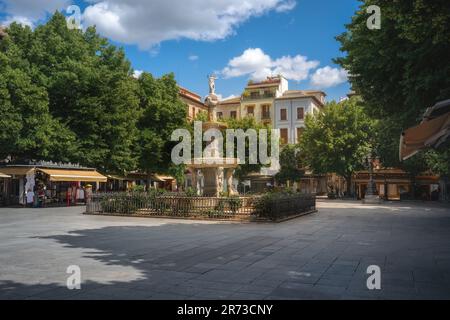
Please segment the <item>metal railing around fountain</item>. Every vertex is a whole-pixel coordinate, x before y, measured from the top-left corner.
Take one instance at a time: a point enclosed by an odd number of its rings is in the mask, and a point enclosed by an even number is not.
[[[122,215],[129,216],[170,217],[206,219],[243,220],[248,220],[255,211],[254,202],[259,197],[197,197],[173,195],[160,195],[156,196],[144,193],[99,193],[93,195],[87,205],[86,212],[88,214]]]
[[[264,197],[257,195],[248,196],[216,197],[196,197],[180,195],[157,195],[139,192],[131,193],[101,193],[93,194],[86,207],[86,214],[127,216],[181,218],[244,221],[256,220],[261,221],[278,221],[290,217],[315,212],[315,195],[296,195],[274,200],[262,201]]]

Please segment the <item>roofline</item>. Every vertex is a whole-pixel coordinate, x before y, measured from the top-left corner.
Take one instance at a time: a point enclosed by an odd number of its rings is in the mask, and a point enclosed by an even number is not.
[[[325,106],[324,105],[320,100],[318,100],[316,96],[312,95],[302,95],[304,96],[290,97],[279,97],[274,99],[277,100],[293,100],[297,99],[310,98],[314,101],[321,107]]]

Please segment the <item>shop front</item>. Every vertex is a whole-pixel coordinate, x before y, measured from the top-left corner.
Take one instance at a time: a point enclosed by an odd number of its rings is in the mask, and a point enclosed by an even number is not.
[[[3,205],[41,206],[54,205],[73,205],[86,202],[86,192],[97,191],[99,183],[106,182],[107,178],[99,173],[94,169],[68,165],[31,164],[29,165],[8,165],[0,168],[1,172],[11,177],[10,179],[6,180],[5,187],[8,192]]]
[[[8,182],[10,179],[12,177],[1,172],[0,173],[0,206],[4,205],[6,204],[6,200],[8,197]]]
[[[388,168],[386,169],[375,169],[373,175],[373,179],[375,183],[378,195],[381,199],[390,200],[404,200],[409,199],[432,200],[439,200],[439,176],[425,175],[417,176],[414,180],[403,170],[395,168]],[[364,199],[369,179],[369,175],[368,171],[359,171],[354,174],[353,178],[353,182],[358,199]]]

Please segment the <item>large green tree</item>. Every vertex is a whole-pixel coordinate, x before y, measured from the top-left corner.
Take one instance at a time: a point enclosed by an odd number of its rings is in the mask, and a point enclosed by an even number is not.
[[[75,161],[107,171],[121,172],[135,168],[137,162],[133,154],[133,146],[137,137],[136,123],[138,116],[138,85],[131,76],[132,72],[129,61],[125,57],[123,50],[114,47],[96,33],[92,26],[85,31],[68,29],[65,18],[62,14],[56,12],[47,23],[39,26],[34,30],[13,23],[7,30],[8,40],[2,42],[1,50],[10,60],[10,67],[19,70],[14,73],[17,81],[21,81],[18,87],[24,92],[23,97],[28,96],[29,108],[33,110],[34,114],[27,110],[19,113],[24,117],[29,116],[34,120],[26,126],[27,130],[36,130],[39,135],[39,140],[56,146],[65,141],[69,142],[70,147],[54,148],[44,152],[34,152],[24,155],[28,158],[49,158],[58,161],[63,155],[66,160]],[[39,117],[48,117],[51,124],[45,126],[46,130],[42,129],[44,123]],[[14,148],[8,152],[13,155],[20,154],[20,149]],[[68,136],[61,128],[68,128],[72,134]],[[48,128],[56,129],[56,134],[51,135]],[[68,139],[74,135],[77,139]]]
[[[260,130],[267,130],[267,150],[268,156],[271,156],[271,127],[258,122],[252,117],[245,117],[241,119],[234,119],[232,118],[226,119],[226,122],[228,129],[241,129],[245,132],[250,129],[256,130],[257,136],[257,143],[256,150],[258,150],[258,156],[259,154],[259,149],[260,145],[259,141],[260,137]],[[246,176],[251,173],[259,172],[265,165],[261,163],[259,157],[256,164],[250,164],[250,139],[246,138],[245,141],[245,163],[240,164],[236,169],[235,174],[236,178],[242,179]],[[235,151],[234,156],[237,157],[237,141],[235,138]],[[224,142],[227,143],[226,139],[226,135],[227,134],[223,133],[224,138]]]
[[[291,182],[297,182],[304,176],[305,170],[305,162],[303,154],[299,145],[287,145],[282,148],[280,155],[280,160],[279,158],[280,165],[280,169],[275,177],[277,181],[282,183]]]
[[[351,84],[354,90],[362,96],[366,110],[370,115],[381,120],[379,128],[379,155],[384,165],[401,167],[413,175],[423,169],[425,153],[401,164],[398,159],[399,138],[402,131],[418,123],[425,109],[438,101],[450,98],[450,35],[450,7],[447,0],[437,0],[433,1],[417,0],[406,1],[398,0],[365,0],[348,25],[346,27],[347,31],[337,37],[345,56],[336,59],[336,62],[349,71]],[[369,5],[378,5],[381,10],[381,28],[372,30],[367,28],[367,20],[370,14],[366,12]],[[448,154],[437,151],[443,159],[449,162]],[[429,161],[437,157],[428,157]]]
[[[74,149],[75,136],[64,124],[53,118],[49,111],[49,98],[45,87],[34,81],[32,73],[26,60],[21,59],[21,51],[20,44],[15,43],[11,37],[7,36],[0,43],[0,159],[10,156],[13,161],[36,159],[63,161],[70,159],[70,154]],[[21,29],[25,39],[32,31],[27,27],[23,28],[13,23],[11,30]]]
[[[315,173],[322,174],[334,172],[344,177],[347,183],[347,193],[350,194],[351,188],[351,177],[354,171],[362,168],[364,158],[370,153],[374,145],[373,136],[373,129],[374,123],[367,115],[359,104],[359,99],[352,98],[352,99],[339,103],[333,102],[327,103],[323,111],[313,116],[308,114],[305,121],[306,127],[303,133],[300,143],[300,147],[306,163]]]
[[[137,150],[140,168],[148,173],[157,172],[169,173],[180,172],[180,169],[173,168],[174,165],[171,159],[171,154],[172,148],[178,143],[171,141],[171,135],[174,130],[188,127],[186,120],[187,112],[186,106],[179,98],[179,89],[174,78],[173,74],[166,75],[160,78],[155,78],[150,74],[145,72],[138,78],[139,88],[139,94],[140,116],[138,124],[139,134],[139,142],[137,146]]]

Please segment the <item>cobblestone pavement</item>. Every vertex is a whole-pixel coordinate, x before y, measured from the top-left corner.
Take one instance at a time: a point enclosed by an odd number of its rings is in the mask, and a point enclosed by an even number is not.
[[[81,214],[83,208],[14,209],[0,208],[0,299],[418,299],[450,299],[450,208],[434,204],[405,202],[383,204],[378,206],[363,205],[358,202],[337,201],[318,201],[318,213],[277,224],[253,223],[246,224],[159,219],[85,216]],[[70,264],[81,267],[81,290],[67,290],[67,268]],[[367,290],[368,265],[378,265],[381,269],[381,290]]]

